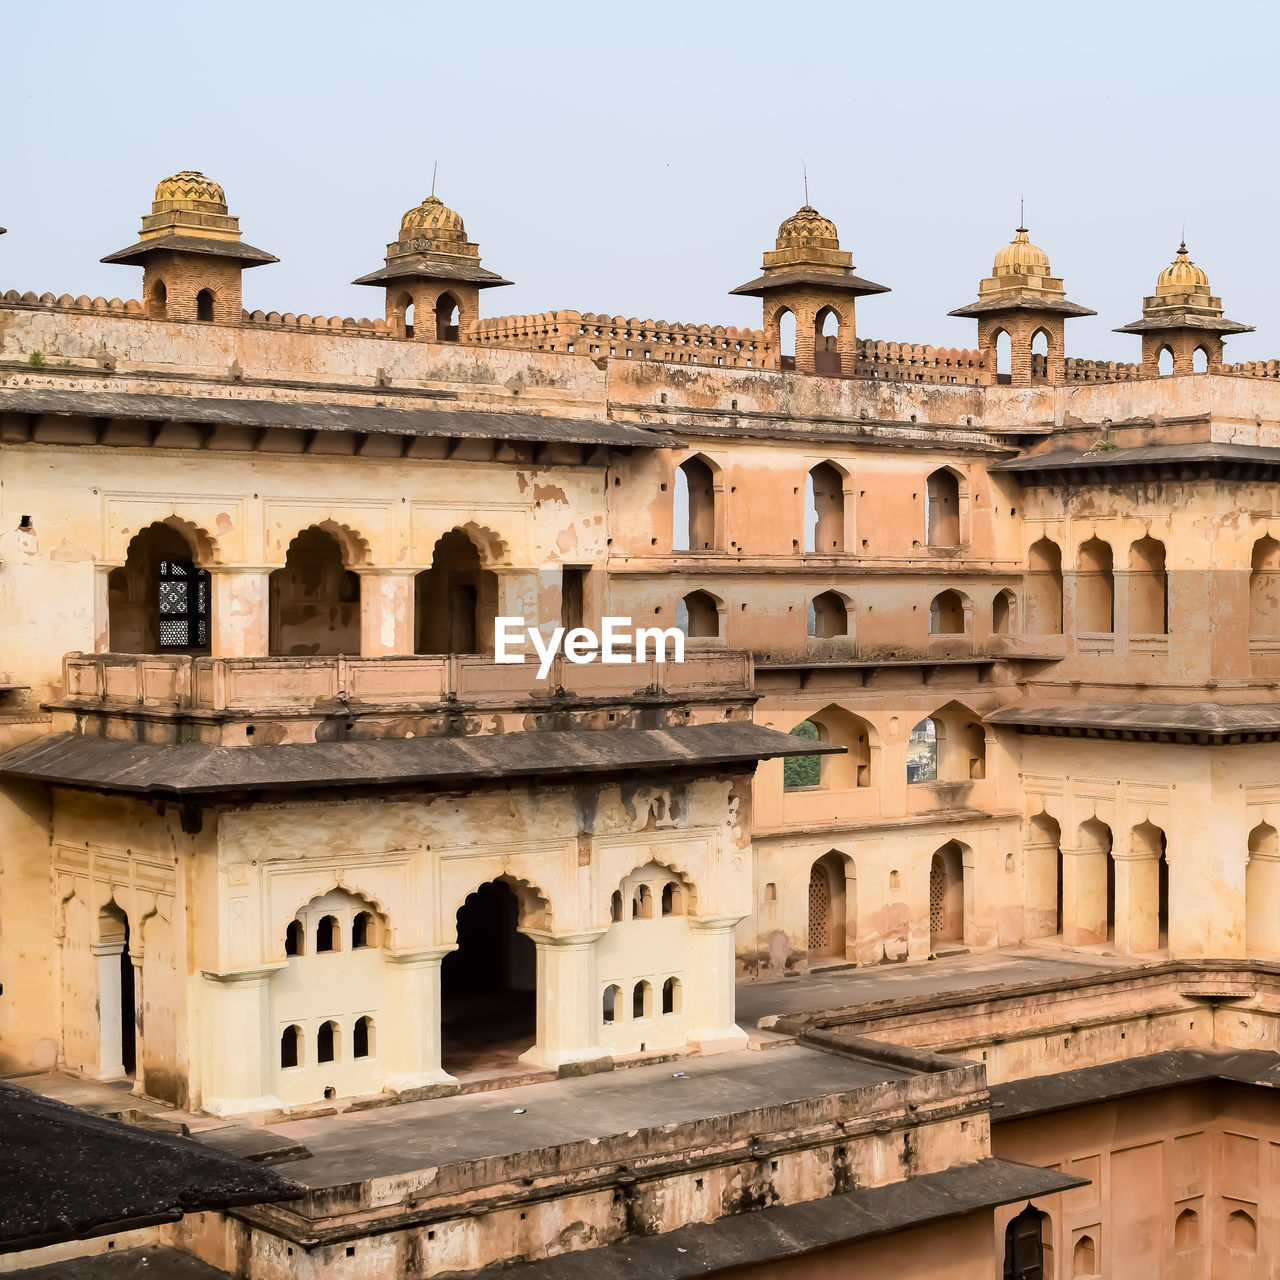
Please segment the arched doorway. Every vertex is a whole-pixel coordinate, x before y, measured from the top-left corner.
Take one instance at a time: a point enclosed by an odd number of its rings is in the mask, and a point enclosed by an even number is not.
[[[831,306],[825,306],[817,312],[814,322],[814,372],[821,375],[840,376],[842,372],[842,364],[839,344],[840,316]]]
[[[808,952],[810,963],[845,959],[852,936],[849,886],[847,881],[846,860],[839,852],[832,850],[815,861],[811,866],[809,884],[808,932]]]
[[[1011,1220],[1006,1229],[1003,1271],[1003,1280],[1045,1280],[1047,1259],[1044,1238],[1045,1228],[1049,1221],[1046,1215],[1029,1204],[1024,1210]]]
[[[452,294],[445,292],[440,295],[435,306],[436,340],[440,342],[458,342],[460,331],[459,306]]]
[[[457,913],[457,948],[443,958],[441,973],[442,1066],[453,1075],[514,1067],[519,1055],[533,1046],[536,1035],[536,947],[530,938],[519,930],[522,909],[517,894],[505,880],[487,882],[469,895]]]
[[[429,654],[492,652],[494,620],[498,612],[498,587],[496,574],[484,568],[480,553],[472,539],[462,529],[453,529],[435,543],[431,568],[418,574],[415,580],[415,652]]]
[[[956,841],[950,841],[932,855],[929,878],[930,940],[931,950],[936,951],[939,944],[962,943],[964,936],[964,871],[961,847]]]
[[[95,948],[98,960],[99,1059],[101,1072],[104,1078],[134,1075],[136,1070],[136,1019],[135,970],[130,951],[130,928],[127,914],[113,902],[99,910],[98,942]]]
[[[108,642],[112,653],[208,653],[210,644],[210,580],[208,572],[195,563],[196,555],[186,537],[171,525],[161,522],[142,529],[129,544],[124,565],[110,571],[108,578]]]
[[[325,528],[312,526],[299,533],[288,546],[284,567],[272,572],[269,580],[270,652],[273,656],[360,655],[360,575],[347,567],[342,546],[336,537]]]

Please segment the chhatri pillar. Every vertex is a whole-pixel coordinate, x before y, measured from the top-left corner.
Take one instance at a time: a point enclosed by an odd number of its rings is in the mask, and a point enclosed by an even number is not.
[[[1158,377],[1161,353],[1168,349],[1172,358],[1172,374],[1177,375],[1194,373],[1196,351],[1204,352],[1206,372],[1221,366],[1224,359],[1224,335],[1254,331],[1253,327],[1225,319],[1220,298],[1212,295],[1206,273],[1189,258],[1186,244],[1183,240],[1172,263],[1159,274],[1154,295],[1144,298],[1141,319],[1119,328],[1114,332],[1140,334],[1142,341],[1142,366],[1144,376]]]
[[[978,346],[985,356],[990,382],[1021,386],[1062,383],[1064,376],[1064,331],[1066,318],[1097,314],[1066,299],[1062,279],[1053,277],[1046,252],[1029,241],[1027,228],[1019,226],[1012,241],[997,252],[991,276],[980,281],[978,301],[948,313],[953,316],[978,320]],[[998,369],[998,341],[1003,333],[1010,339],[1010,368]],[[1033,348],[1040,334],[1045,338],[1045,352],[1037,353]]]
[[[781,368],[837,376],[853,376],[856,358],[855,298],[889,291],[887,287],[854,275],[851,253],[841,250],[835,224],[807,204],[780,225],[773,251],[764,253],[763,275],[730,291],[733,295],[759,296],[763,303],[763,330]],[[782,317],[790,311],[796,323],[795,359],[781,355],[780,333]],[[824,335],[824,329],[833,315],[837,326],[835,335]]]

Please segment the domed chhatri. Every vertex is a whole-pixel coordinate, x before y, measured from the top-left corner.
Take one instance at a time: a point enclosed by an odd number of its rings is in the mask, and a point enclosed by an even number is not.
[[[428,196],[419,204],[406,212],[401,222],[400,239],[404,240],[416,236],[423,236],[443,242],[466,244],[466,234],[463,219],[457,212],[445,206],[439,198],[433,194]]]
[[[1016,229],[1014,238],[999,250],[995,256],[992,273],[993,277],[1013,275],[1037,277],[1051,277],[1051,268],[1047,253],[1038,246],[1030,242],[1027,228],[1021,226]]]
[[[1183,295],[1202,290],[1207,294],[1209,290],[1209,281],[1206,273],[1189,258],[1187,247],[1184,239],[1180,245],[1173,262],[1159,274],[1155,296]]]

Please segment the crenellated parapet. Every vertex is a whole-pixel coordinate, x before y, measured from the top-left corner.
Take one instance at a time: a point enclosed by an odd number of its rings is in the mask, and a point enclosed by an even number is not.
[[[1067,383],[1128,381],[1145,377],[1142,364],[1095,360],[1068,357],[1064,361],[1063,381]]]
[[[1258,378],[1280,378],[1280,360],[1273,359],[1269,360],[1241,362],[1224,365],[1213,371],[1236,376]]]
[[[731,367],[778,368],[778,355],[761,330],[623,317],[571,310],[482,318],[473,336],[477,343],[621,358],[656,359]]]
[[[985,353],[979,350],[946,348],[906,343],[888,342],[867,339],[857,341],[854,376],[890,380],[938,384],[981,385],[989,381]]]

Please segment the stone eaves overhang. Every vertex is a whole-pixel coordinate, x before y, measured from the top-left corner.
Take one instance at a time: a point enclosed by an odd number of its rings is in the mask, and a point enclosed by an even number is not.
[[[149,1131],[50,1099],[13,1084],[0,1082],[0,1205],[0,1253],[31,1249],[180,1220],[185,1214],[295,1198],[304,1189],[262,1166],[223,1154],[191,1139]]]
[[[1223,1050],[1180,1049],[1043,1076],[990,1085],[992,1123],[999,1123],[1156,1091],[1219,1081],[1270,1088],[1280,1087],[1280,1054],[1269,1050]]]
[[[415,279],[426,278],[473,283],[478,288],[506,286],[513,283],[498,274],[476,265],[454,261],[444,262],[425,257],[413,255],[394,259],[385,266],[351,281],[357,285],[381,285],[400,279]]]
[[[763,758],[840,753],[844,748],[826,746],[745,721],[674,728],[523,732],[504,734],[229,747],[199,743],[178,745],[136,742],[67,733],[34,739],[0,756],[0,776],[105,793],[141,795],[155,800],[196,801],[227,795],[399,787],[455,787],[490,780],[587,778],[725,765],[750,770]]]
[[[1069,450],[1021,456],[989,464],[988,471],[1010,474],[1023,485],[1145,483],[1164,480],[1185,482],[1207,479],[1237,481],[1271,480],[1280,475],[1280,448],[1206,441],[1181,444],[1142,445],[1104,450]]]
[[[788,289],[800,286],[813,286],[859,296],[889,292],[890,288],[848,272],[799,267],[795,269],[782,269],[766,273],[729,291],[731,295],[764,297],[777,289]]]
[[[180,234],[170,234],[144,240],[103,257],[100,261],[109,264],[143,264],[150,255],[162,251],[197,254],[229,258],[238,262],[245,268],[279,262],[274,255],[237,240],[223,240]]]
[[[44,416],[80,418],[98,422],[104,431],[113,420],[152,422],[158,429],[169,422],[183,423],[212,432],[219,427],[240,427],[262,432],[279,429],[320,433],[345,432],[364,436],[375,435],[556,443],[627,448],[667,448],[673,443],[670,437],[637,425],[586,418],[563,418],[494,410],[399,408],[370,404],[167,395],[133,392],[52,388],[0,387],[0,414],[37,419]],[[11,425],[6,428],[6,439],[13,439]]]
[[[993,1209],[997,1207],[1088,1185],[1087,1180],[1047,1169],[990,1157],[877,1187],[864,1188],[797,1204],[778,1206],[687,1226],[655,1236],[631,1236],[612,1245],[511,1266],[501,1273],[515,1280],[676,1280],[769,1263]]]
[[[1256,327],[1228,320],[1222,317],[1172,309],[1166,313],[1154,312],[1137,321],[1111,330],[1117,333],[1167,332],[1178,329],[1197,329],[1222,335],[1252,332]]]
[[[1015,729],[1018,733],[1133,741],[1220,746],[1280,740],[1280,704],[1226,704],[1202,702],[1182,704],[1138,704],[1087,702],[1015,704],[990,713],[984,718],[989,725]]]
[[[978,318],[987,314],[1021,310],[1058,314],[1067,317],[1080,317],[1097,315],[1095,311],[1061,298],[1051,298],[1029,293],[1011,293],[991,296],[948,312],[948,316],[964,318]]]

